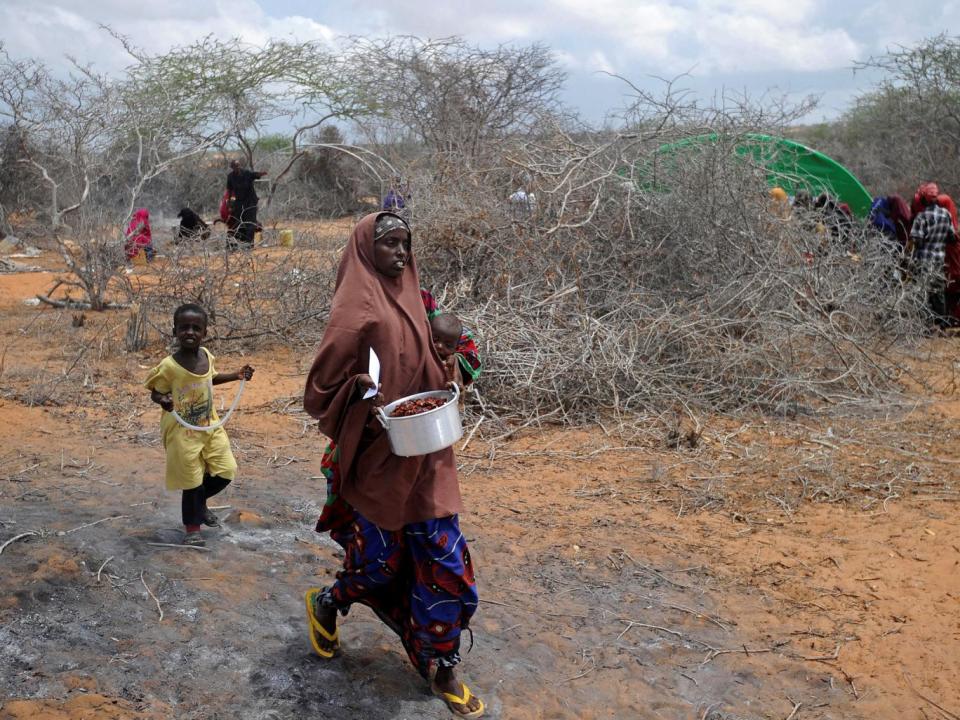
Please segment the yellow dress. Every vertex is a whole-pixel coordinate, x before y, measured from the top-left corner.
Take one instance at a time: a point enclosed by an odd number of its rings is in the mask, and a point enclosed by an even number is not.
[[[188,429],[179,424],[170,412],[162,411],[161,430],[163,445],[166,452],[166,489],[171,490],[183,490],[196,488],[202,484],[204,473],[234,480],[237,467],[225,429],[221,428],[208,432]],[[163,393],[170,393],[177,413],[188,423],[198,426],[216,424],[219,419],[213,406],[212,379],[216,373],[214,366],[214,356],[205,348],[201,348],[208,358],[208,370],[203,376],[190,372],[175,361],[172,355],[165,358],[151,370],[145,382],[145,387]]]

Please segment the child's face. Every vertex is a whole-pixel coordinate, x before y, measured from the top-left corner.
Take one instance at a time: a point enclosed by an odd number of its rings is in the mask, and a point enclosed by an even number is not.
[[[455,334],[445,329],[432,328],[432,339],[435,347],[441,358],[446,359],[453,355],[459,340],[459,334]]]
[[[205,317],[201,314],[194,311],[187,311],[179,314],[175,321],[174,330],[175,335],[181,348],[188,349],[195,349],[199,347],[201,342],[205,338],[207,329],[207,323]]]

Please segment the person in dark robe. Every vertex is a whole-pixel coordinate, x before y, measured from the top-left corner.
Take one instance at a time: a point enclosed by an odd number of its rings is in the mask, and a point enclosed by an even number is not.
[[[188,207],[184,207],[178,213],[177,217],[181,219],[174,241],[179,242],[185,240],[207,240],[210,236],[210,230],[209,226],[195,211]]]
[[[243,168],[238,160],[231,160],[230,165],[230,171],[227,176],[226,187],[229,197],[231,218],[235,226],[234,236],[237,244],[242,248],[249,249],[253,247],[254,235],[259,226],[257,220],[258,198],[254,185],[254,181],[265,176],[267,172],[248,170]]]

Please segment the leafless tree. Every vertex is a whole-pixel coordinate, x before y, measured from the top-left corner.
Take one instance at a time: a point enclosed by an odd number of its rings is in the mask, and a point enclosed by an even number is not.
[[[269,134],[268,126],[284,125],[291,128],[285,147],[274,155],[275,168],[266,200],[267,205],[296,164],[305,156],[304,139],[331,121],[358,118],[371,114],[376,108],[363,87],[355,82],[353,66],[348,57],[331,46],[317,41],[299,42],[272,39],[262,46],[253,46],[236,39],[222,40],[209,36],[193,44],[176,48],[158,57],[141,57],[135,76],[152,106],[159,102],[170,102],[176,107],[189,109],[191,128],[223,146],[229,141],[235,141],[251,166],[259,159],[258,146]]]
[[[47,187],[48,195],[47,214],[51,228],[60,228],[65,216],[77,211],[89,197],[102,160],[101,152],[108,142],[113,125],[114,108],[112,86],[108,79],[77,63],[67,77],[56,77],[40,62],[32,59],[18,60],[11,57],[4,48],[0,48],[0,116],[6,118],[21,143],[18,161],[30,167]]]
[[[910,46],[897,46],[886,53],[857,64],[856,70],[882,74],[876,87],[860,95],[853,106],[839,121],[817,128],[818,137],[833,155],[846,164],[877,194],[911,193],[918,183],[927,180],[935,180],[953,192],[960,190],[960,76],[960,37],[940,34]]]
[[[432,40],[404,36],[382,39],[356,39],[351,50],[359,80],[377,102],[392,127],[404,129],[431,151],[475,157],[482,149],[510,135],[534,130],[541,116],[557,109],[559,92],[565,79],[549,49],[543,45],[512,46],[502,45],[493,49],[475,48],[459,38]]]

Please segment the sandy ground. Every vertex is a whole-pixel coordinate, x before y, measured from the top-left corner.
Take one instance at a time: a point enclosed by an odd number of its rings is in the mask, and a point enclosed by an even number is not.
[[[960,711],[960,546],[957,520],[960,399],[952,382],[952,340],[937,340],[915,370],[940,378],[919,402],[831,421],[713,418],[695,448],[671,449],[653,439],[629,447],[600,429],[548,430],[490,443],[478,435],[459,453],[467,511],[461,520],[472,546],[483,601],[474,622],[474,643],[463,666],[465,679],[488,703],[489,717],[522,720],[541,718],[955,718]],[[450,718],[407,664],[397,641],[365,608],[355,608],[343,624],[344,656],[326,663],[310,653],[302,607],[305,588],[326,583],[338,566],[337,547],[311,530],[325,495],[318,464],[323,442],[299,406],[309,352],[289,349],[220,359],[223,371],[248,361],[258,369],[229,428],[242,475],[217,501],[227,516],[225,529],[208,532],[208,552],[150,545],[180,540],[178,495],[163,491],[158,414],[138,382],[165,351],[156,346],[137,356],[122,352],[123,315],[88,313],[83,327],[72,326],[72,312],[25,306],[22,300],[50,287],[54,273],[0,274],[0,428],[0,545],[25,532],[0,553],[0,719],[269,718]],[[31,262],[55,270],[57,259],[47,255]],[[217,400],[228,405],[234,388],[221,386]]]

